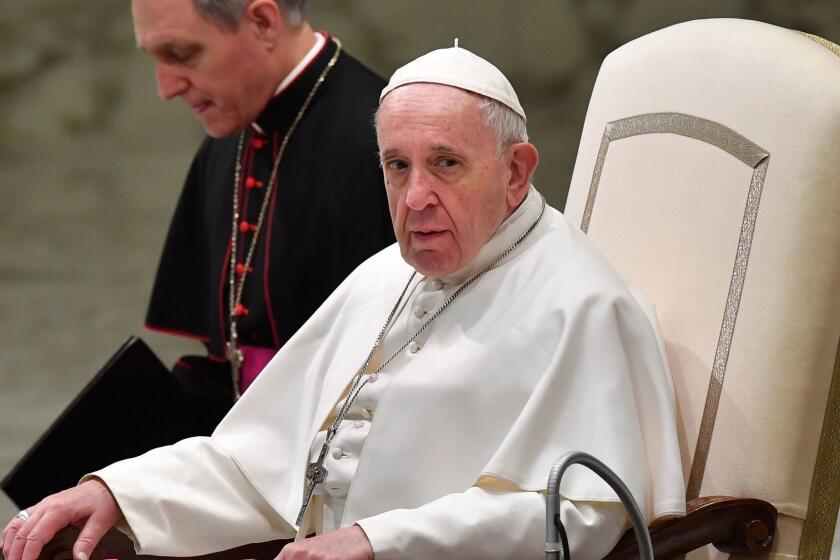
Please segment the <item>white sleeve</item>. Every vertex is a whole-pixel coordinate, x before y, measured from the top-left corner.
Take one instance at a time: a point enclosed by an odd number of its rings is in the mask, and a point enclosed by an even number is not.
[[[116,499],[128,525],[118,527],[131,537],[139,554],[169,556],[194,556],[227,549],[247,543],[294,537],[294,530],[269,504],[243,474],[231,457],[218,448],[210,438],[198,437],[184,440],[174,445],[153,450],[133,459],[121,461],[85,477],[97,477],[105,483]]]
[[[507,560],[511,558],[541,560],[545,558],[545,497],[542,493],[497,491],[473,487],[463,493],[451,494],[415,509],[395,510],[357,521],[370,540],[376,560],[417,560],[456,557],[460,559]],[[579,560],[603,558],[615,545],[624,532],[627,516],[620,502],[575,502],[561,500],[561,517],[568,536],[572,558]]]

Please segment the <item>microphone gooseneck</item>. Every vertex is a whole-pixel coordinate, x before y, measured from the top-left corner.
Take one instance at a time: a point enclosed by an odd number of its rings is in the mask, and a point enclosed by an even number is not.
[[[573,464],[579,464],[588,468],[598,475],[615,491],[628,513],[639,545],[640,560],[653,560],[653,548],[645,520],[637,504],[628,488],[618,476],[602,462],[591,455],[583,452],[570,452],[560,458],[553,466],[548,478],[546,502],[546,540],[545,547],[547,560],[570,560],[570,549],[560,517],[560,481],[567,468]]]

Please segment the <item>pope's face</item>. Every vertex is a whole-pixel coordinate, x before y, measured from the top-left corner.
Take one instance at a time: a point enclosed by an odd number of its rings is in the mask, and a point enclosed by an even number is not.
[[[485,127],[477,96],[456,88],[434,84],[419,83],[400,87],[390,92],[383,100],[377,118],[377,135],[392,220],[403,258],[423,275],[444,277],[468,264],[513,209],[509,203],[507,184],[511,175],[507,165],[497,157],[497,143],[495,135]]]
[[[131,0],[136,40],[139,47],[155,58],[157,84],[160,97],[167,100],[179,97],[189,106],[208,134],[214,137],[224,137],[244,128],[258,116],[271,92],[266,92],[264,65],[267,56],[265,48],[245,22],[236,30],[223,29],[200,16],[195,10],[191,0]]]

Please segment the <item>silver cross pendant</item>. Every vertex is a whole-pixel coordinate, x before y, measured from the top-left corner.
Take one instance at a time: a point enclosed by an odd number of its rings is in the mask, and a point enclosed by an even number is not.
[[[232,387],[235,401],[241,396],[239,389],[239,386],[241,373],[241,369],[244,359],[243,353],[232,340],[226,343],[226,356],[230,364],[231,371]]]
[[[306,486],[304,499],[296,521],[296,524],[300,527],[303,521],[305,513],[314,491],[316,485],[324,482],[328,474],[328,470],[323,465],[329,448],[329,444],[325,442],[322,446],[317,461],[309,464],[307,468],[306,477]]]
[[[226,342],[226,356],[230,363],[232,368],[233,368],[237,371],[241,368],[244,358],[242,351],[231,341]]]

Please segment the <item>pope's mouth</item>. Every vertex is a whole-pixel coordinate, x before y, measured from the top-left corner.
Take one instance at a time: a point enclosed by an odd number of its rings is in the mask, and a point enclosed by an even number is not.
[[[412,231],[411,236],[412,242],[417,243],[427,243],[432,242],[438,240],[442,238],[446,235],[447,231],[445,230],[437,230],[433,231]]]

